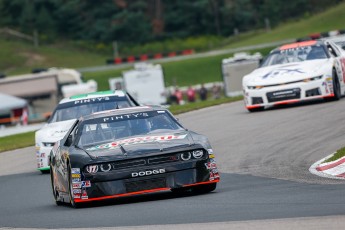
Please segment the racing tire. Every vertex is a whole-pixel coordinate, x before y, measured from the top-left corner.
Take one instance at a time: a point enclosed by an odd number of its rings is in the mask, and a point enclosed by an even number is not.
[[[70,203],[73,208],[79,208],[79,205],[74,201],[73,194],[73,187],[72,180],[71,167],[69,163],[68,166],[68,177],[69,193]]]
[[[58,193],[55,189],[54,176],[52,171],[50,175],[51,179],[51,182],[52,190],[55,202],[57,206],[59,206],[63,204],[63,202],[57,200],[58,197]]]
[[[49,174],[50,172],[50,170],[40,170],[41,174]]]
[[[264,111],[264,107],[259,107],[257,108],[251,108],[249,109],[248,107],[248,111],[251,112],[257,112]]]
[[[335,101],[340,100],[341,96],[341,89],[337,74],[336,73],[334,69],[333,71],[332,78],[333,84],[333,88],[334,96],[331,98],[327,98],[326,101]]]
[[[196,194],[202,194],[211,192],[215,190],[217,186],[217,183],[211,183],[209,184],[198,185],[193,187],[192,188],[192,192]]]

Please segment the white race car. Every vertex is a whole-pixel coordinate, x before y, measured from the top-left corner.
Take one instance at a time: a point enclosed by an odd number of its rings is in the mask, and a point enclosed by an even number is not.
[[[35,139],[37,163],[37,169],[41,171],[42,173],[49,172],[50,168],[48,159],[49,159],[50,152],[53,147],[54,143],[62,139],[68,130],[64,127],[69,127],[68,121],[72,119],[77,119],[82,116],[88,115],[95,112],[120,108],[130,107],[139,105],[129,94],[119,90],[115,91],[105,91],[87,94],[84,94],[62,99],[55,109],[46,125],[35,133]]]
[[[345,35],[343,34],[341,35],[334,36],[332,37],[324,38],[321,40],[326,40],[331,41],[340,47],[345,51]]]
[[[343,50],[332,42],[327,40],[323,41],[317,41],[313,40],[283,45],[273,50],[269,54],[262,63],[260,67],[244,77],[242,81],[245,105],[250,112],[262,110],[267,107],[283,104],[288,104],[308,100],[323,98],[327,100],[339,100],[344,93],[345,89],[345,55]]]

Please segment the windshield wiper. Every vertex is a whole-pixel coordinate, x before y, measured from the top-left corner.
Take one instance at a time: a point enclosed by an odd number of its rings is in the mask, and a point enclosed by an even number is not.
[[[127,157],[127,152],[123,146],[119,143],[119,146],[121,150],[125,157],[126,155]]]

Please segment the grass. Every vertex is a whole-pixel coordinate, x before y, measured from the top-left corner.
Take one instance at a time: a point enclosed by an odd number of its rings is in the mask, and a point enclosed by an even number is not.
[[[19,134],[3,137],[1,137],[0,140],[1,145],[0,146],[0,152],[2,152],[30,146],[33,146],[34,144],[34,140],[35,132],[29,132],[25,133]]]
[[[280,25],[269,32],[259,31],[250,33],[254,36],[249,37],[245,34],[238,37],[238,39],[232,41],[232,43],[224,47],[231,48],[264,43],[272,41],[276,41],[288,39],[293,39],[306,37],[310,34],[345,29],[344,20],[345,22],[345,3],[342,3],[328,9],[321,13],[305,18],[293,21]]]
[[[345,147],[343,148],[342,148],[336,151],[336,153],[331,157],[324,161],[323,163],[331,162],[341,158],[345,156]]]
[[[201,83],[214,82],[218,81],[222,81],[221,68],[221,60],[230,56],[230,54],[217,56],[209,57],[179,61],[164,63],[161,64],[163,68],[165,81],[165,86],[171,86],[175,85],[175,82],[178,86],[182,86],[195,85]],[[92,79],[97,80],[98,86],[98,90],[109,90],[108,78],[121,77],[123,73],[121,72],[129,68],[122,69],[110,70],[99,72],[87,72],[83,73],[85,80]]]
[[[102,55],[84,51],[67,45],[62,45],[58,44],[49,46],[43,45],[37,48],[33,47],[33,45],[28,43],[14,40],[7,40],[2,38],[0,41],[0,70],[8,76],[31,72],[32,69],[36,68],[59,67],[76,68],[90,66],[104,65],[106,58]]]

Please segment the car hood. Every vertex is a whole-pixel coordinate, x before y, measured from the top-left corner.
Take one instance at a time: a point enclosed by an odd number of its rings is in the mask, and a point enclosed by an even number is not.
[[[92,157],[98,158],[101,157],[109,157],[117,159],[133,158],[161,154],[166,151],[177,148],[184,148],[195,144],[192,135],[187,130],[182,132],[174,132],[166,133],[152,134],[140,136],[134,136],[130,138],[122,139],[100,145],[90,147],[83,149]]]
[[[283,64],[270,66],[259,68],[244,77],[243,80],[244,85],[255,86],[257,85],[278,84],[297,81],[305,79],[311,77],[315,77],[323,74],[323,68],[328,65],[331,65],[331,59],[319,59],[317,60],[313,60],[301,62]]]
[[[69,130],[74,123],[75,123],[76,119],[74,119],[70,120],[51,123],[46,125],[36,132],[35,139],[36,139],[36,143],[44,142],[48,142],[53,143],[58,141],[62,139]]]

